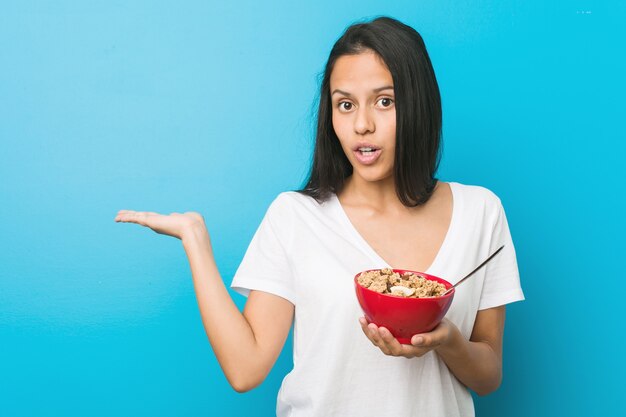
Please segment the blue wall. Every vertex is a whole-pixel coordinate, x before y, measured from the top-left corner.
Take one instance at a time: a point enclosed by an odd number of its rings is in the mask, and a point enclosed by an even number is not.
[[[4,2],[0,7],[0,408],[1,416],[124,416],[273,415],[279,382],[291,366],[291,347],[287,346],[269,378],[256,390],[242,395],[234,392],[225,380],[203,332],[185,254],[179,241],[136,226],[113,223],[118,209],[202,212],[207,220],[221,273],[228,284],[268,204],[279,192],[298,187],[307,173],[313,127],[311,111],[320,71],[335,40],[346,26],[360,18],[387,14],[414,26],[424,37],[438,77],[443,98],[445,151],[440,172],[441,179],[484,185],[502,197],[517,249],[526,301],[507,308],[503,385],[495,394],[475,400],[479,416],[561,416],[612,415],[621,402],[621,376],[626,370],[618,321],[624,314],[623,237],[624,233],[625,77],[626,8],[623,1],[464,1],[443,0],[319,2],[181,2],[121,1],[99,2],[40,1]],[[245,299],[233,295],[241,307]]]

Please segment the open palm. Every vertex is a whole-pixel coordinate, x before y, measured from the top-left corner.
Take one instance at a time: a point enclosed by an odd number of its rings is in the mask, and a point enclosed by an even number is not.
[[[195,227],[204,226],[204,219],[198,212],[173,213],[165,215],[154,212],[141,212],[129,210],[120,210],[115,218],[115,222],[120,222],[135,223],[149,228],[157,233],[172,236],[182,240],[184,234],[187,233]]]

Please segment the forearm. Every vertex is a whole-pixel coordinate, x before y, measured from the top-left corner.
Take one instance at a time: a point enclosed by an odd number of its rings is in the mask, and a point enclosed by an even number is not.
[[[197,300],[204,328],[215,354],[226,377],[236,391],[245,391],[254,387],[265,376],[259,375],[263,370],[255,368],[260,354],[253,330],[244,316],[239,310],[231,298],[221,278],[214,259],[209,236],[204,228],[196,228],[188,232],[182,240],[189,261]]]
[[[469,341],[456,328],[451,334],[451,340],[446,344],[437,349],[438,354],[446,364],[450,370],[456,377],[461,382],[479,395],[486,395],[494,391],[499,387],[502,377],[502,366],[500,357],[487,342]]]

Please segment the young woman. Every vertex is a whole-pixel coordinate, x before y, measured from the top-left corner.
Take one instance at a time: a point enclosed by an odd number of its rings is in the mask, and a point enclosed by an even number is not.
[[[285,378],[278,396],[277,414],[281,416],[472,416],[474,411],[470,389],[483,396],[497,389],[502,377],[502,343],[506,304],[523,299],[513,243],[500,200],[486,188],[438,181],[435,177],[440,155],[441,105],[437,82],[423,40],[415,30],[391,18],[383,17],[349,27],[331,50],[321,87],[316,141],[311,174],[303,191],[282,193],[273,201],[256,233],[233,280],[232,287],[249,298],[242,314],[233,303],[216,267],[209,237],[202,215],[193,212],[165,215],[149,212],[120,211],[115,221],[136,223],[181,239],[189,260],[204,327],[217,358],[230,384],[239,392],[251,390],[265,379],[282,349],[290,329],[294,324],[294,368]],[[386,329],[367,322],[362,315],[353,289],[353,277],[361,270],[386,267],[422,271],[456,282],[502,244],[506,247],[492,262],[458,288],[452,305],[442,323],[431,332],[413,336],[410,345],[401,345]]]

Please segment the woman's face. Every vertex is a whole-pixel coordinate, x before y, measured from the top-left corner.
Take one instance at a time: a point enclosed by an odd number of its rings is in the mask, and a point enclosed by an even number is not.
[[[395,100],[392,76],[381,58],[372,51],[367,51],[356,55],[346,55],[339,57],[336,61],[330,77],[330,90],[332,106],[332,123],[336,134],[346,155],[353,167],[353,175],[357,175],[367,181],[378,181],[392,176],[395,152],[396,120]]]

